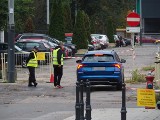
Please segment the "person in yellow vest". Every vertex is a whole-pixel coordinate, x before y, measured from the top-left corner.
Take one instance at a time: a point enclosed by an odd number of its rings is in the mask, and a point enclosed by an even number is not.
[[[36,87],[38,83],[36,82],[35,73],[35,69],[38,65],[37,56],[37,54],[36,54],[38,50],[38,47],[36,46],[35,45],[32,52],[31,50],[31,54],[30,52],[28,59],[27,57],[26,63],[29,71],[29,74],[28,87],[32,87],[32,86]]]
[[[54,75],[54,87],[57,88],[63,88],[60,84],[62,76],[63,76],[63,51],[64,47],[62,42],[60,42],[58,46],[57,45],[53,51],[53,61]]]

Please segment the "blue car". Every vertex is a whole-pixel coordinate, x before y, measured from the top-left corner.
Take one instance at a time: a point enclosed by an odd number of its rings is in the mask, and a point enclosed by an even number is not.
[[[120,59],[118,55],[114,50],[108,51],[102,51],[99,50],[95,51],[89,51],[86,53],[84,55],[82,59],[83,60],[77,60],[76,62],[78,63],[77,68],[77,80],[80,81],[82,80],[85,81],[88,79],[90,81],[91,85],[113,85],[117,87],[117,90],[121,90],[122,88],[122,83],[124,79],[124,68],[122,64],[126,62],[126,60],[122,59]]]

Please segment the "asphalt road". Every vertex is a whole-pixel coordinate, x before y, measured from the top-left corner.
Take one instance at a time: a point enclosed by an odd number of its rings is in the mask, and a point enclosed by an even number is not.
[[[46,80],[40,80],[37,88],[27,88],[27,81],[18,81],[15,83],[0,83],[0,120],[41,120],[47,116],[51,116],[52,120],[62,120],[66,118],[75,114],[74,109],[75,111],[75,102],[76,90],[75,86],[76,80],[76,59],[69,59],[65,60],[64,73],[61,84],[65,88],[61,89],[53,89],[53,83],[46,83]],[[124,65],[125,69],[125,78],[127,79],[131,77],[131,72],[136,69],[140,69],[145,66],[154,65],[155,58],[155,54],[158,50],[158,46],[140,46],[142,47],[137,46],[135,49],[135,55],[131,47],[113,48],[108,49],[113,49],[118,52],[121,58],[128,60]],[[92,109],[103,108],[121,108],[121,101],[122,103],[121,96],[121,91],[116,91],[114,87],[95,87],[91,93],[91,103]],[[135,88],[145,88],[145,83],[141,84],[127,84],[126,87],[127,88],[126,93],[126,98],[127,104],[126,102],[128,108],[133,108],[137,107],[136,104],[136,92]],[[85,101],[85,92],[84,94],[84,103]]]

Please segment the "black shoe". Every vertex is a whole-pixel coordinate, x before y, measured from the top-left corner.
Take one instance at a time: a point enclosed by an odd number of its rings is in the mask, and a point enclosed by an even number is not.
[[[34,88],[35,87],[39,84],[35,82],[34,84]]]
[[[33,87],[35,85],[29,84],[28,83],[28,87]]]

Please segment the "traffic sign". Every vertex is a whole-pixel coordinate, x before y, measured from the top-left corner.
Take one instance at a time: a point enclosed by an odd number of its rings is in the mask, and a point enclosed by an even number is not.
[[[139,25],[140,23],[140,18],[139,14],[138,14],[134,12],[133,12],[129,14],[128,14],[127,18],[127,22],[130,27],[135,27]]]
[[[126,32],[129,33],[140,33],[140,27],[126,27]]]

